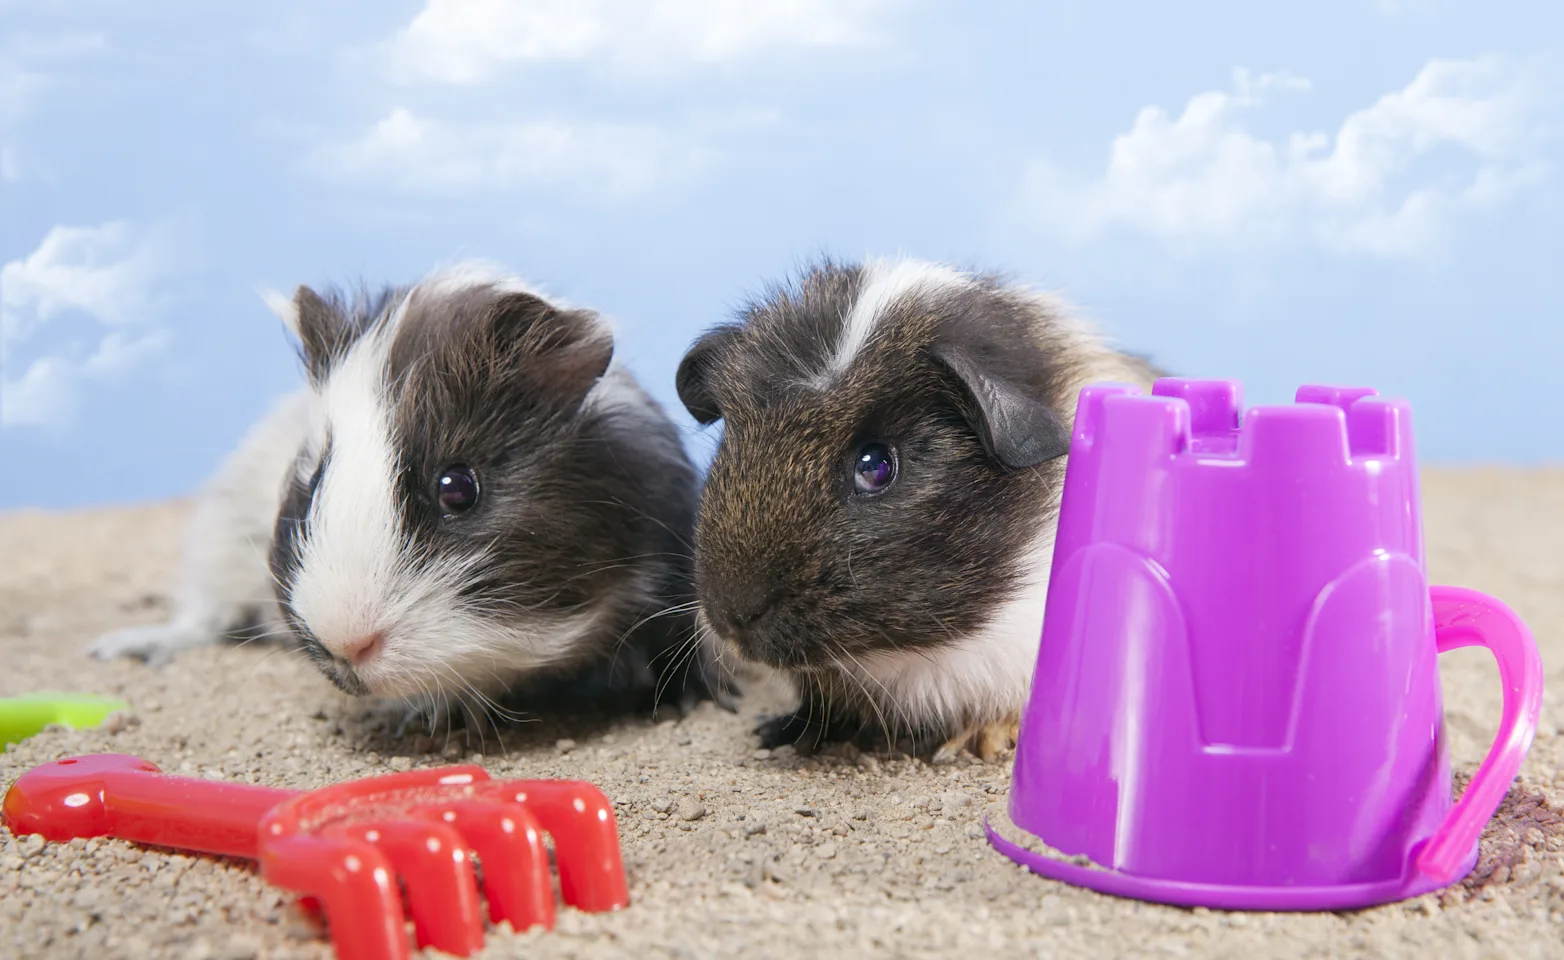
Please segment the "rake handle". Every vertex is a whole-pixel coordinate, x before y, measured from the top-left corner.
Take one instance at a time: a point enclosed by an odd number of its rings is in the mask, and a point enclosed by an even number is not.
[[[7,792],[3,804],[3,820],[14,835],[39,834],[53,843],[77,838],[112,837],[135,843],[253,860],[259,858],[259,824],[264,814],[299,791],[167,775],[145,759],[123,754],[102,754],[63,759],[35,768],[20,776]]]

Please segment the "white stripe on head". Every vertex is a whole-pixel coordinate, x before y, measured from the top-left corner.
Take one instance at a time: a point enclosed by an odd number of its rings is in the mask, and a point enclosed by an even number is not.
[[[405,539],[394,486],[397,464],[384,376],[399,309],[389,322],[364,334],[333,366],[317,394],[315,439],[329,437],[330,455],[312,502],[292,593],[293,607],[320,642],[335,654],[374,631],[388,629],[383,610],[387,599],[404,594]]]
[[[894,306],[908,297],[926,297],[944,290],[957,290],[970,286],[972,281],[967,275],[941,264],[909,259],[890,260],[874,259],[863,264],[858,295],[844,320],[841,338],[820,379],[822,385],[827,384],[846,371]]]

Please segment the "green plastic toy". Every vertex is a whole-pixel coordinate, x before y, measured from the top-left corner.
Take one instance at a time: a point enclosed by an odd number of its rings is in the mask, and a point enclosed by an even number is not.
[[[94,727],[102,723],[114,712],[128,708],[128,704],[123,701],[99,695],[59,693],[38,693],[0,699],[0,749],[38,733],[52,723],[74,728]]]

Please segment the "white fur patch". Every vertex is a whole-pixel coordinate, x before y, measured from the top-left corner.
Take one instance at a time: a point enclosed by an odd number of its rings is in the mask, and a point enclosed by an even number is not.
[[[270,544],[289,469],[308,424],[310,393],[301,389],[280,399],[250,430],[200,491],[184,531],[180,579],[176,589],[174,617],[164,623],[123,629],[95,638],[88,651],[100,659],[132,654],[161,660],[185,648],[210,643],[255,621],[251,635],[257,639],[286,635],[287,628],[277,604],[268,562]]]
[[[856,675],[887,718],[918,724],[934,721],[956,725],[972,720],[994,722],[1018,713],[1024,708],[1038,655],[1055,535],[1053,524],[1030,546],[1022,561],[1024,572],[1019,590],[982,629],[953,642],[919,650],[877,650],[843,665]]]
[[[925,297],[943,290],[959,289],[972,283],[966,275],[940,264],[908,259],[894,260],[877,259],[864,262],[860,290],[851,309],[845,318],[841,338],[820,378],[825,385],[846,371],[895,304],[906,297]]]
[[[330,457],[311,505],[307,536],[300,545],[300,561],[292,588],[293,607],[321,643],[339,657],[363,636],[390,628],[383,613],[389,599],[407,594],[405,545],[393,487],[397,461],[392,443],[390,414],[385,398],[385,368],[394,326],[367,333],[334,367],[320,391],[318,408],[331,437]]]

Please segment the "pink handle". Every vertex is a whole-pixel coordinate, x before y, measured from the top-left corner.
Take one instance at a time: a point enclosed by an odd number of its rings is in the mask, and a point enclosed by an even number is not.
[[[1485,646],[1496,658],[1503,688],[1503,716],[1493,746],[1457,802],[1417,856],[1416,869],[1441,883],[1453,882],[1512,783],[1532,743],[1540,714],[1543,686],[1543,666],[1530,631],[1514,612],[1495,598],[1464,588],[1432,586],[1430,590],[1438,652],[1476,645]]]

